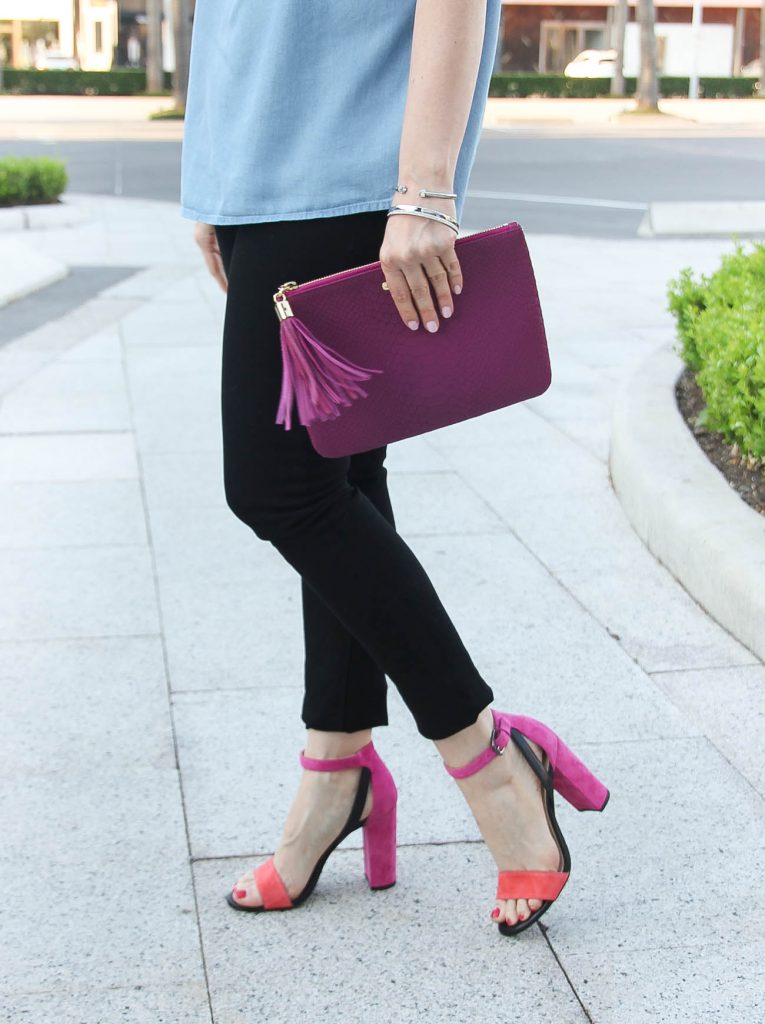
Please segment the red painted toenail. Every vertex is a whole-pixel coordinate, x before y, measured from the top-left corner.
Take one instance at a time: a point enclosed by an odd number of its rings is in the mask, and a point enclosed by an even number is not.
[[[527,919],[527,915],[519,915],[519,919],[520,921],[524,921]]]
[[[494,920],[495,919],[499,916],[500,911],[499,908],[493,908],[495,909],[491,912],[491,916]]]
[[[247,894],[247,891],[242,889],[235,889],[234,894],[235,898],[240,899],[245,898]]]

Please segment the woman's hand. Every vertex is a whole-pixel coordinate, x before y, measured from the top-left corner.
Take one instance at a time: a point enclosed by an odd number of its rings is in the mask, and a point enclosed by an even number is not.
[[[215,231],[214,226],[196,221],[194,229],[194,238],[201,250],[208,269],[223,290],[227,292],[228,286],[227,279]]]
[[[402,320],[414,331],[419,327],[419,316],[429,332],[438,330],[438,309],[445,318],[451,316],[454,307],[452,292],[459,295],[464,281],[455,251],[456,234],[449,226],[419,215],[401,214],[389,217],[380,254],[381,267],[391,295]]]

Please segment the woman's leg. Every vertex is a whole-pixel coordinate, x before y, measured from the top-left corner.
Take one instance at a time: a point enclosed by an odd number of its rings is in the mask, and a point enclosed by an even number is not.
[[[283,280],[303,281],[376,259],[384,232],[385,211],[335,217],[245,225],[219,232],[229,281],[223,348],[222,395],[225,488],[229,506],[259,537],[272,543],[399,689],[421,733],[432,739],[446,737],[474,722],[493,697],[491,690],[479,674],[420,562],[385,516],[349,477],[349,458],[323,458],[313,449],[306,429],[297,424],[290,432],[275,423],[281,378],[278,320],[273,307],[272,294]],[[314,709],[320,715],[337,703],[335,690],[326,692],[326,708]]]
[[[303,721],[314,728],[327,731],[353,732],[359,729],[387,725],[387,685],[384,672],[339,620],[304,578],[302,584],[303,617],[305,644],[305,696],[303,706]],[[358,487],[393,526],[395,522],[387,486],[387,471],[384,463],[386,447],[351,456],[347,478],[350,484]]]

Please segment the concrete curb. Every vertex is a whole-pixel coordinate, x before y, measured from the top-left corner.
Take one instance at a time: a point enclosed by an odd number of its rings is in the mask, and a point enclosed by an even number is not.
[[[757,656],[765,659],[765,520],[741,500],[701,450],[683,420],[675,402],[674,385],[683,367],[680,359],[667,344],[648,357],[626,381],[615,404],[609,462],[613,486],[633,527],[655,557],[661,561],[703,608]]]
[[[64,278],[68,273],[67,266],[55,259],[38,251],[16,238],[0,238],[0,308],[14,301]]]
[[[18,206],[0,210],[0,232],[15,232],[25,230],[34,230],[57,229],[75,226],[86,222],[92,218],[84,207],[63,203]]]
[[[651,203],[638,228],[638,236],[643,237],[682,236],[727,236],[734,233],[744,236],[765,237],[765,201],[700,201],[696,202],[659,202]]]

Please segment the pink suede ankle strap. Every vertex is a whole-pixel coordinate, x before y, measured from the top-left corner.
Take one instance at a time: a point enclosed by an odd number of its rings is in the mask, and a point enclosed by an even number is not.
[[[492,709],[492,713],[494,721],[494,727],[489,746],[472,760],[463,766],[454,768],[443,762],[447,772],[454,778],[464,778],[475,774],[495,757],[503,754],[506,746],[510,739],[510,724],[509,717]]]
[[[320,759],[308,757],[302,751],[299,756],[301,767],[311,770],[327,772],[336,771],[365,766],[370,767],[375,753],[372,740],[355,753],[346,757],[331,759]]]

